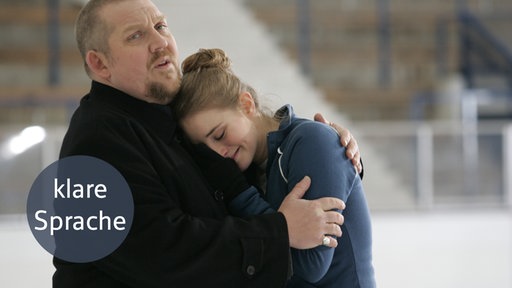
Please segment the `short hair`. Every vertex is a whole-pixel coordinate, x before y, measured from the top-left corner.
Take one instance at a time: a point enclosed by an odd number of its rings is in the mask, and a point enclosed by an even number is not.
[[[83,59],[86,72],[90,77],[90,70],[86,61],[86,55],[88,51],[92,50],[103,53],[108,57],[110,57],[110,49],[108,39],[114,28],[109,26],[105,20],[100,14],[103,8],[108,5],[122,2],[128,0],[89,0],[79,13],[75,25],[75,34],[77,45]]]

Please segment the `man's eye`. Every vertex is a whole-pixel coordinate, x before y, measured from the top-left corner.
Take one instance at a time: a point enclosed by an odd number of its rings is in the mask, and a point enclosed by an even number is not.
[[[142,37],[142,33],[141,32],[137,32],[133,34],[128,37],[128,39],[129,41],[136,40]]]
[[[155,28],[156,28],[156,29],[161,31],[163,30],[167,30],[168,28],[167,24],[163,23],[158,24]]]

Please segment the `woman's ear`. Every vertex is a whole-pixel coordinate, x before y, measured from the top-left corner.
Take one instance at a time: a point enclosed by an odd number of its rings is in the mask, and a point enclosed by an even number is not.
[[[256,110],[256,106],[254,100],[252,96],[249,92],[242,92],[239,97],[239,107],[242,111],[245,114],[251,116],[255,115],[257,111]]]
[[[87,52],[86,57],[86,62],[89,69],[93,75],[95,75],[100,78],[104,79],[108,79],[110,76],[110,72],[108,64],[109,64],[107,57],[102,53],[92,50],[91,50]]]

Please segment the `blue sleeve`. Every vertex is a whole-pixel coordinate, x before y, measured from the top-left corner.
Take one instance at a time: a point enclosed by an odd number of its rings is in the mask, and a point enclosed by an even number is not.
[[[272,213],[276,212],[270,205],[261,195],[255,187],[251,185],[251,187],[238,195],[229,203],[228,208],[230,213],[235,216],[240,217],[244,217],[263,214]]]
[[[288,191],[292,190],[295,185],[306,175],[312,179],[310,188],[303,197],[307,199],[315,199],[323,197],[336,197],[346,202],[349,196],[357,175],[354,167],[345,155],[345,148],[340,145],[338,135],[333,129],[326,125],[315,122],[305,122],[292,131],[289,136],[291,143],[287,146],[289,151],[282,151],[289,154],[287,163],[283,163],[283,168],[288,179]],[[334,255],[334,248],[319,246],[313,249],[303,250],[292,249],[292,254],[294,273],[305,280],[312,283],[319,281],[329,269]]]

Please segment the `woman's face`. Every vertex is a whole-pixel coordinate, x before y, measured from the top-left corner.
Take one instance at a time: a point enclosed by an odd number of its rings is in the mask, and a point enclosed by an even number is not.
[[[247,169],[253,161],[258,147],[257,134],[256,128],[250,116],[235,108],[227,108],[223,109],[213,108],[214,109],[203,110],[188,116],[182,120],[182,125],[185,131],[194,143],[203,143],[222,156],[234,159],[238,166],[242,171]]]

